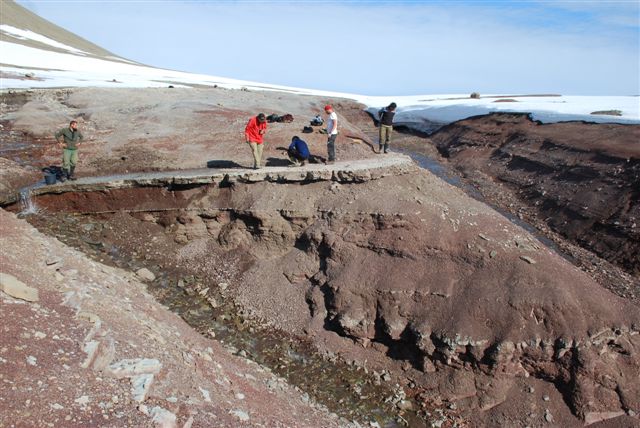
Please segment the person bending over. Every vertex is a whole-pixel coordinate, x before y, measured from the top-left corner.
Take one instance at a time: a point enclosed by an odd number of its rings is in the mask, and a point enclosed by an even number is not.
[[[254,161],[253,169],[257,169],[261,167],[261,160],[263,151],[264,143],[263,137],[267,129],[266,117],[264,113],[261,113],[256,116],[251,118],[248,122],[245,129],[245,141],[251,148]]]
[[[304,141],[297,136],[294,136],[288,149],[288,156],[293,166],[303,166],[307,164],[309,160],[310,154],[308,147],[305,141]]]

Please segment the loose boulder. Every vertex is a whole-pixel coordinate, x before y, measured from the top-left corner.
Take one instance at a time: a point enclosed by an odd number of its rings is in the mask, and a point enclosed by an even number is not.
[[[145,268],[142,268],[137,271],[136,270],[136,274],[140,279],[151,282],[151,281],[155,280],[155,276],[149,269]]]

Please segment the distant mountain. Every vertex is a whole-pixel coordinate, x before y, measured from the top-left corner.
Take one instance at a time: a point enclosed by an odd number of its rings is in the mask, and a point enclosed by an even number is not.
[[[216,86],[239,89],[244,87],[259,90],[273,90],[307,94],[314,93],[325,95],[333,95],[333,93],[301,89],[239,80],[221,77],[156,68],[123,58],[40,17],[11,0],[0,0],[0,88],[65,87],[166,87],[170,85],[175,87]]]
[[[131,62],[97,45],[42,18],[11,0],[1,0],[0,15],[0,41],[15,43],[35,48],[57,51],[63,53],[74,52],[51,43],[47,43],[46,38],[90,56],[104,58],[114,61],[120,61]],[[38,41],[15,32],[13,28],[37,34],[44,37]],[[6,63],[3,57],[0,63]]]

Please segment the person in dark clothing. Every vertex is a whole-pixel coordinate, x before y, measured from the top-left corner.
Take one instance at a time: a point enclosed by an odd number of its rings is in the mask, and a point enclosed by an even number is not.
[[[379,149],[378,153],[388,153],[389,144],[391,140],[391,135],[393,127],[393,120],[395,113],[397,105],[393,101],[389,106],[380,110],[378,114],[380,120],[379,135]]]
[[[288,156],[293,166],[304,166],[309,161],[310,153],[306,142],[301,139],[297,136],[294,136],[290,145],[287,151],[288,152]]]

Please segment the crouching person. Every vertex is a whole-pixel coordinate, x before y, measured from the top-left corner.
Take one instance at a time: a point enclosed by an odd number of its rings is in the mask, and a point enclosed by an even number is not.
[[[63,176],[71,180],[75,180],[75,170],[78,160],[78,147],[83,139],[83,135],[78,129],[77,121],[72,120],[67,128],[62,128],[55,134],[55,138],[59,145],[63,150]]]
[[[310,153],[307,145],[305,141],[301,140],[298,136],[294,136],[290,145],[287,152],[290,160],[292,162],[292,166],[303,166],[307,164],[310,156]]]

